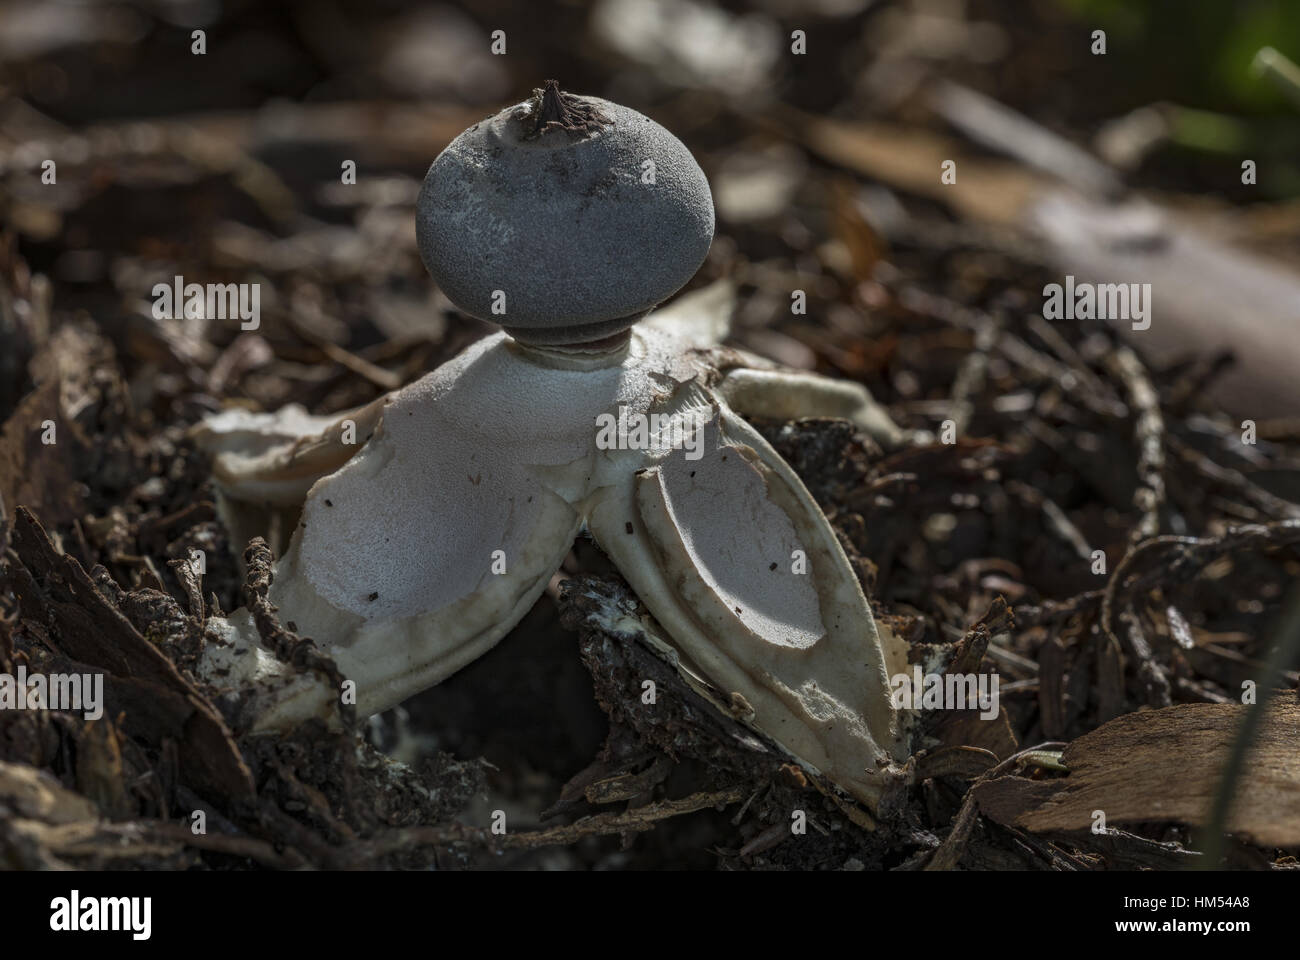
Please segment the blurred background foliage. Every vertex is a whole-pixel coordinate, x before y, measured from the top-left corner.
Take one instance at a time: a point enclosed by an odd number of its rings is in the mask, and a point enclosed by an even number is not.
[[[1095,19],[1115,46],[1136,56],[1129,62],[1129,89],[1144,90],[1149,96],[1170,98],[1173,90],[1181,102],[1206,109],[1269,115],[1287,107],[1287,99],[1250,69],[1258,50],[1271,45],[1294,59],[1300,56],[1300,4],[1293,0],[1059,0],[1071,12],[1083,19]]]
[[[1300,152],[1300,126],[1294,101],[1254,65],[1260,51],[1271,47],[1293,60],[1300,58],[1300,4],[1294,0],[1059,0],[1069,13],[1107,30],[1109,52],[1124,69],[1124,83],[1107,85],[1108,98],[1142,99],[1162,103],[1170,129],[1164,164],[1155,156],[1157,170],[1167,174],[1169,164],[1203,164],[1206,154],[1248,155],[1270,165],[1275,174],[1259,186],[1266,197],[1281,198],[1300,195],[1300,169],[1294,160]]]

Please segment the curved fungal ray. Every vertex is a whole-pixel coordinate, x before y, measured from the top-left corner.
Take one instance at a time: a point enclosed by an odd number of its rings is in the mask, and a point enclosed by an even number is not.
[[[829,523],[793,472],[756,432],[714,397],[701,457],[692,460],[680,449],[638,473],[632,485],[605,488],[590,513],[590,530],[664,629],[687,666],[714,684],[725,701],[736,692],[753,708],[751,723],[800,760],[819,770],[874,807],[885,784],[885,768],[907,756],[901,721],[889,702],[888,676],[902,666],[889,662],[869,606]]]

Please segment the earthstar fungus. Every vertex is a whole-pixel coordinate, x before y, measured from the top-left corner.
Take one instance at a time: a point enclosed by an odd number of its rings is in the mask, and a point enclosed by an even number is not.
[[[890,778],[909,754],[910,715],[891,706],[888,678],[907,669],[902,644],[877,624],[833,529],[793,470],[738,413],[848,416],[888,446],[901,435],[863,388],[791,371],[716,344],[726,331],[709,327],[731,292],[724,281],[637,322],[691,279],[707,254],[715,223],[708,181],[685,146],[651,119],[615,103],[562,93],[550,80],[536,96],[468,129],[448,146],[429,169],[417,206],[419,252],[434,278],[460,310],[504,326],[428,375],[357,412],[334,418],[309,417],[299,408],[273,414],[219,413],[199,428],[228,500],[301,508],[301,521],[276,569],[269,596],[289,628],[314,640],[356,686],[358,715],[381,711],[445,678],[492,647],[535,603],[580,532],[585,530],[609,556],[653,617],[646,630],[693,686],[719,706],[747,703],[747,723],[875,811]],[[258,730],[281,730],[310,717],[335,718],[340,693],[318,676],[295,672],[269,654],[247,609],[209,622],[226,643],[209,644],[204,668],[212,678],[253,687],[245,702]],[[360,442],[345,447],[338,437],[350,419]],[[619,443],[597,430],[618,419]]]

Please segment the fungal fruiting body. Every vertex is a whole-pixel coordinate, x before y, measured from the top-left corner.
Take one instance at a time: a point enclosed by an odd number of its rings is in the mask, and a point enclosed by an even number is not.
[[[427,173],[417,206],[417,234],[423,261],[440,288],[461,311],[503,326],[517,339],[558,344],[597,340],[624,329],[681,288],[694,275],[709,251],[715,215],[707,179],[686,147],[663,127],[634,110],[597,98],[562,94],[551,80],[538,95],[464,131],[438,156]],[[544,118],[563,115],[565,123]]]
[[[308,418],[208,422],[205,434],[225,496],[237,500],[302,504],[301,517],[269,593],[282,621],[316,642],[355,686],[357,713],[376,713],[437,682],[491,648],[534,604],[579,533],[585,529],[618,567],[672,647],[677,667],[726,703],[736,695],[749,706],[747,723],[875,810],[887,778],[908,755],[907,715],[892,709],[887,678],[907,667],[896,640],[881,631],[827,519],[781,456],[733,410],[726,397],[764,401],[778,393],[851,411],[863,426],[892,437],[892,426],[861,388],[828,387],[807,375],[748,371],[734,362],[721,371],[698,328],[700,305],[712,292],[692,295],[635,327],[628,318],[675,291],[688,276],[665,268],[640,279],[609,276],[603,295],[580,266],[567,275],[561,259],[526,266],[524,290],[563,278],[541,302],[522,297],[523,316],[511,315],[512,332],[488,337],[415,383],[358,413],[370,437],[351,458],[337,450],[337,426]],[[617,141],[630,124],[632,153],[601,146],[602,163],[628,163],[648,143],[667,167],[683,168],[685,149],[641,115],[602,101],[585,103],[579,127],[565,126],[544,94],[466,132],[503,127],[523,146],[501,147],[506,158],[558,134],[548,157],[582,156],[549,172],[552,183],[621,182],[622,168],[600,172],[585,159],[597,137]],[[318,677],[294,672],[262,652],[251,616],[243,609],[215,626],[230,643],[212,646],[207,667],[214,675],[237,673],[260,691],[249,701],[260,729],[279,729],[313,716],[334,717],[340,692]],[[472,303],[494,283],[513,288],[506,261],[492,274],[446,258],[458,235],[421,232],[422,252],[436,278],[461,284],[455,296]],[[568,201],[546,193],[532,219],[494,222],[488,232],[513,244],[514,255],[552,250],[560,224],[546,214]],[[693,240],[667,253],[649,230],[634,234],[643,259],[702,257]],[[451,194],[426,180],[420,222],[433,219],[429,204],[471,203],[472,190]],[[693,195],[654,202],[655,218],[677,205],[696,224],[701,200]],[[575,305],[574,288],[603,306],[584,312]],[[631,229],[634,213],[623,210],[620,229]],[[610,324],[631,331],[609,339]],[[272,439],[255,444],[259,424]],[[615,207],[632,203],[612,192]],[[499,182],[484,191],[510,192]]]

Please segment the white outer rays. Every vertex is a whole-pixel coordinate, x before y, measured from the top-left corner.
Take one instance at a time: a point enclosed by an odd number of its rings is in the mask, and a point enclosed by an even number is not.
[[[701,355],[665,331],[641,324],[622,353],[587,359],[524,348],[498,333],[391,397],[364,449],[311,488],[290,547],[278,565],[271,595],[282,621],[315,640],[356,686],[358,714],[376,713],[441,680],[491,648],[531,607],[585,525],[675,644],[683,671],[706,678],[723,700],[738,692],[754,710],[750,724],[875,809],[888,765],[906,758],[903,718],[890,705],[887,677],[904,669],[893,643],[883,644],[867,602],[827,520],[788,465],[705,382],[711,372]],[[311,716],[331,717],[339,693],[304,675],[290,678],[258,649],[250,616],[242,609],[217,626],[234,644],[210,647],[209,671],[258,681],[271,692],[259,704],[261,729],[283,728]],[[703,456],[691,460],[683,449],[597,449],[597,416],[661,414],[704,430]],[[273,487],[255,466],[222,478],[229,495],[255,497]],[[505,573],[493,573],[494,550],[504,557]]]
[[[826,519],[796,475],[763,438],[715,397],[703,459],[688,461],[679,451],[635,473],[634,483],[612,484],[599,492],[588,516],[590,531],[673,642],[689,670],[706,678],[723,696],[739,692],[754,711],[753,725],[795,756],[875,808],[888,764],[907,758],[904,722],[890,704],[888,677],[907,669],[896,644],[885,645],[853,571]],[[796,550],[807,560],[798,573]],[[682,391],[701,393],[692,383]]]

